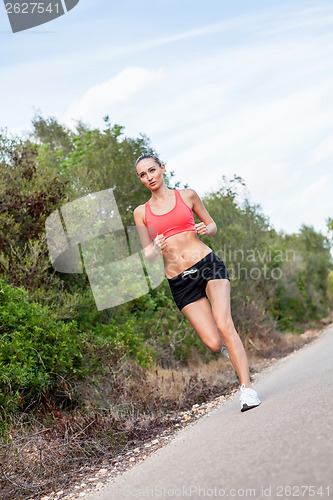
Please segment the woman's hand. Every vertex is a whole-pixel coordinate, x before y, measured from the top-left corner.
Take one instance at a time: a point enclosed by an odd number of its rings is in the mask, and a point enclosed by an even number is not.
[[[159,235],[157,235],[154,241],[155,245],[154,243],[153,251],[157,254],[161,252],[167,246],[165,238],[163,234]]]
[[[207,233],[207,227],[202,221],[201,223],[195,224],[195,229],[198,234],[202,235],[206,235]]]
[[[205,235],[209,235],[210,236],[215,235],[217,230],[215,222],[212,222],[207,225],[204,224],[206,223],[200,222],[202,223],[195,224],[195,229],[197,233],[203,236]]]

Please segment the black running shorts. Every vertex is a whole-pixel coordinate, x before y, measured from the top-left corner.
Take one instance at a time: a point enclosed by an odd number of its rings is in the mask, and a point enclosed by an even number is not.
[[[226,279],[230,280],[227,270],[222,260],[212,252],[211,252],[202,259],[175,277],[168,279],[168,281],[172,294],[177,306],[180,310],[185,306],[203,297],[207,297],[206,292],[206,286],[209,280],[218,279]]]

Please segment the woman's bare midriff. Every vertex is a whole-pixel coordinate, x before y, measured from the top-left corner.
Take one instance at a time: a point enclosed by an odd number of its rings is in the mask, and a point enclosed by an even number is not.
[[[173,236],[166,239],[167,247],[161,252],[164,260],[165,272],[167,278],[171,278],[176,276],[181,273],[186,269],[190,267],[207,255],[213,251],[199,239],[195,231],[186,231]]]

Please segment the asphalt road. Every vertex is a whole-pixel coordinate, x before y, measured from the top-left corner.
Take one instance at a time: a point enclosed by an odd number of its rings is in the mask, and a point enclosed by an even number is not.
[[[170,443],[157,451],[98,492],[84,498],[88,500],[175,498],[250,498],[293,499],[297,498],[318,499],[333,498],[333,327],[323,332],[318,339],[301,350],[279,361],[261,376],[253,386],[257,390],[262,402],[260,406],[244,413],[240,412],[238,392],[217,409],[180,431]]]

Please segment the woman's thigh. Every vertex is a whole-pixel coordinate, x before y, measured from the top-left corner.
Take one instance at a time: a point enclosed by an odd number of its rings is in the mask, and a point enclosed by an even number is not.
[[[208,282],[206,288],[206,293],[212,308],[212,313],[216,324],[218,328],[222,334],[231,329],[234,328],[233,322],[231,314],[230,303],[230,283],[228,279],[213,279]]]
[[[205,296],[183,307],[181,310],[190,322],[199,335],[202,340],[212,351],[217,352],[221,349],[223,343],[217,329],[209,302]]]

